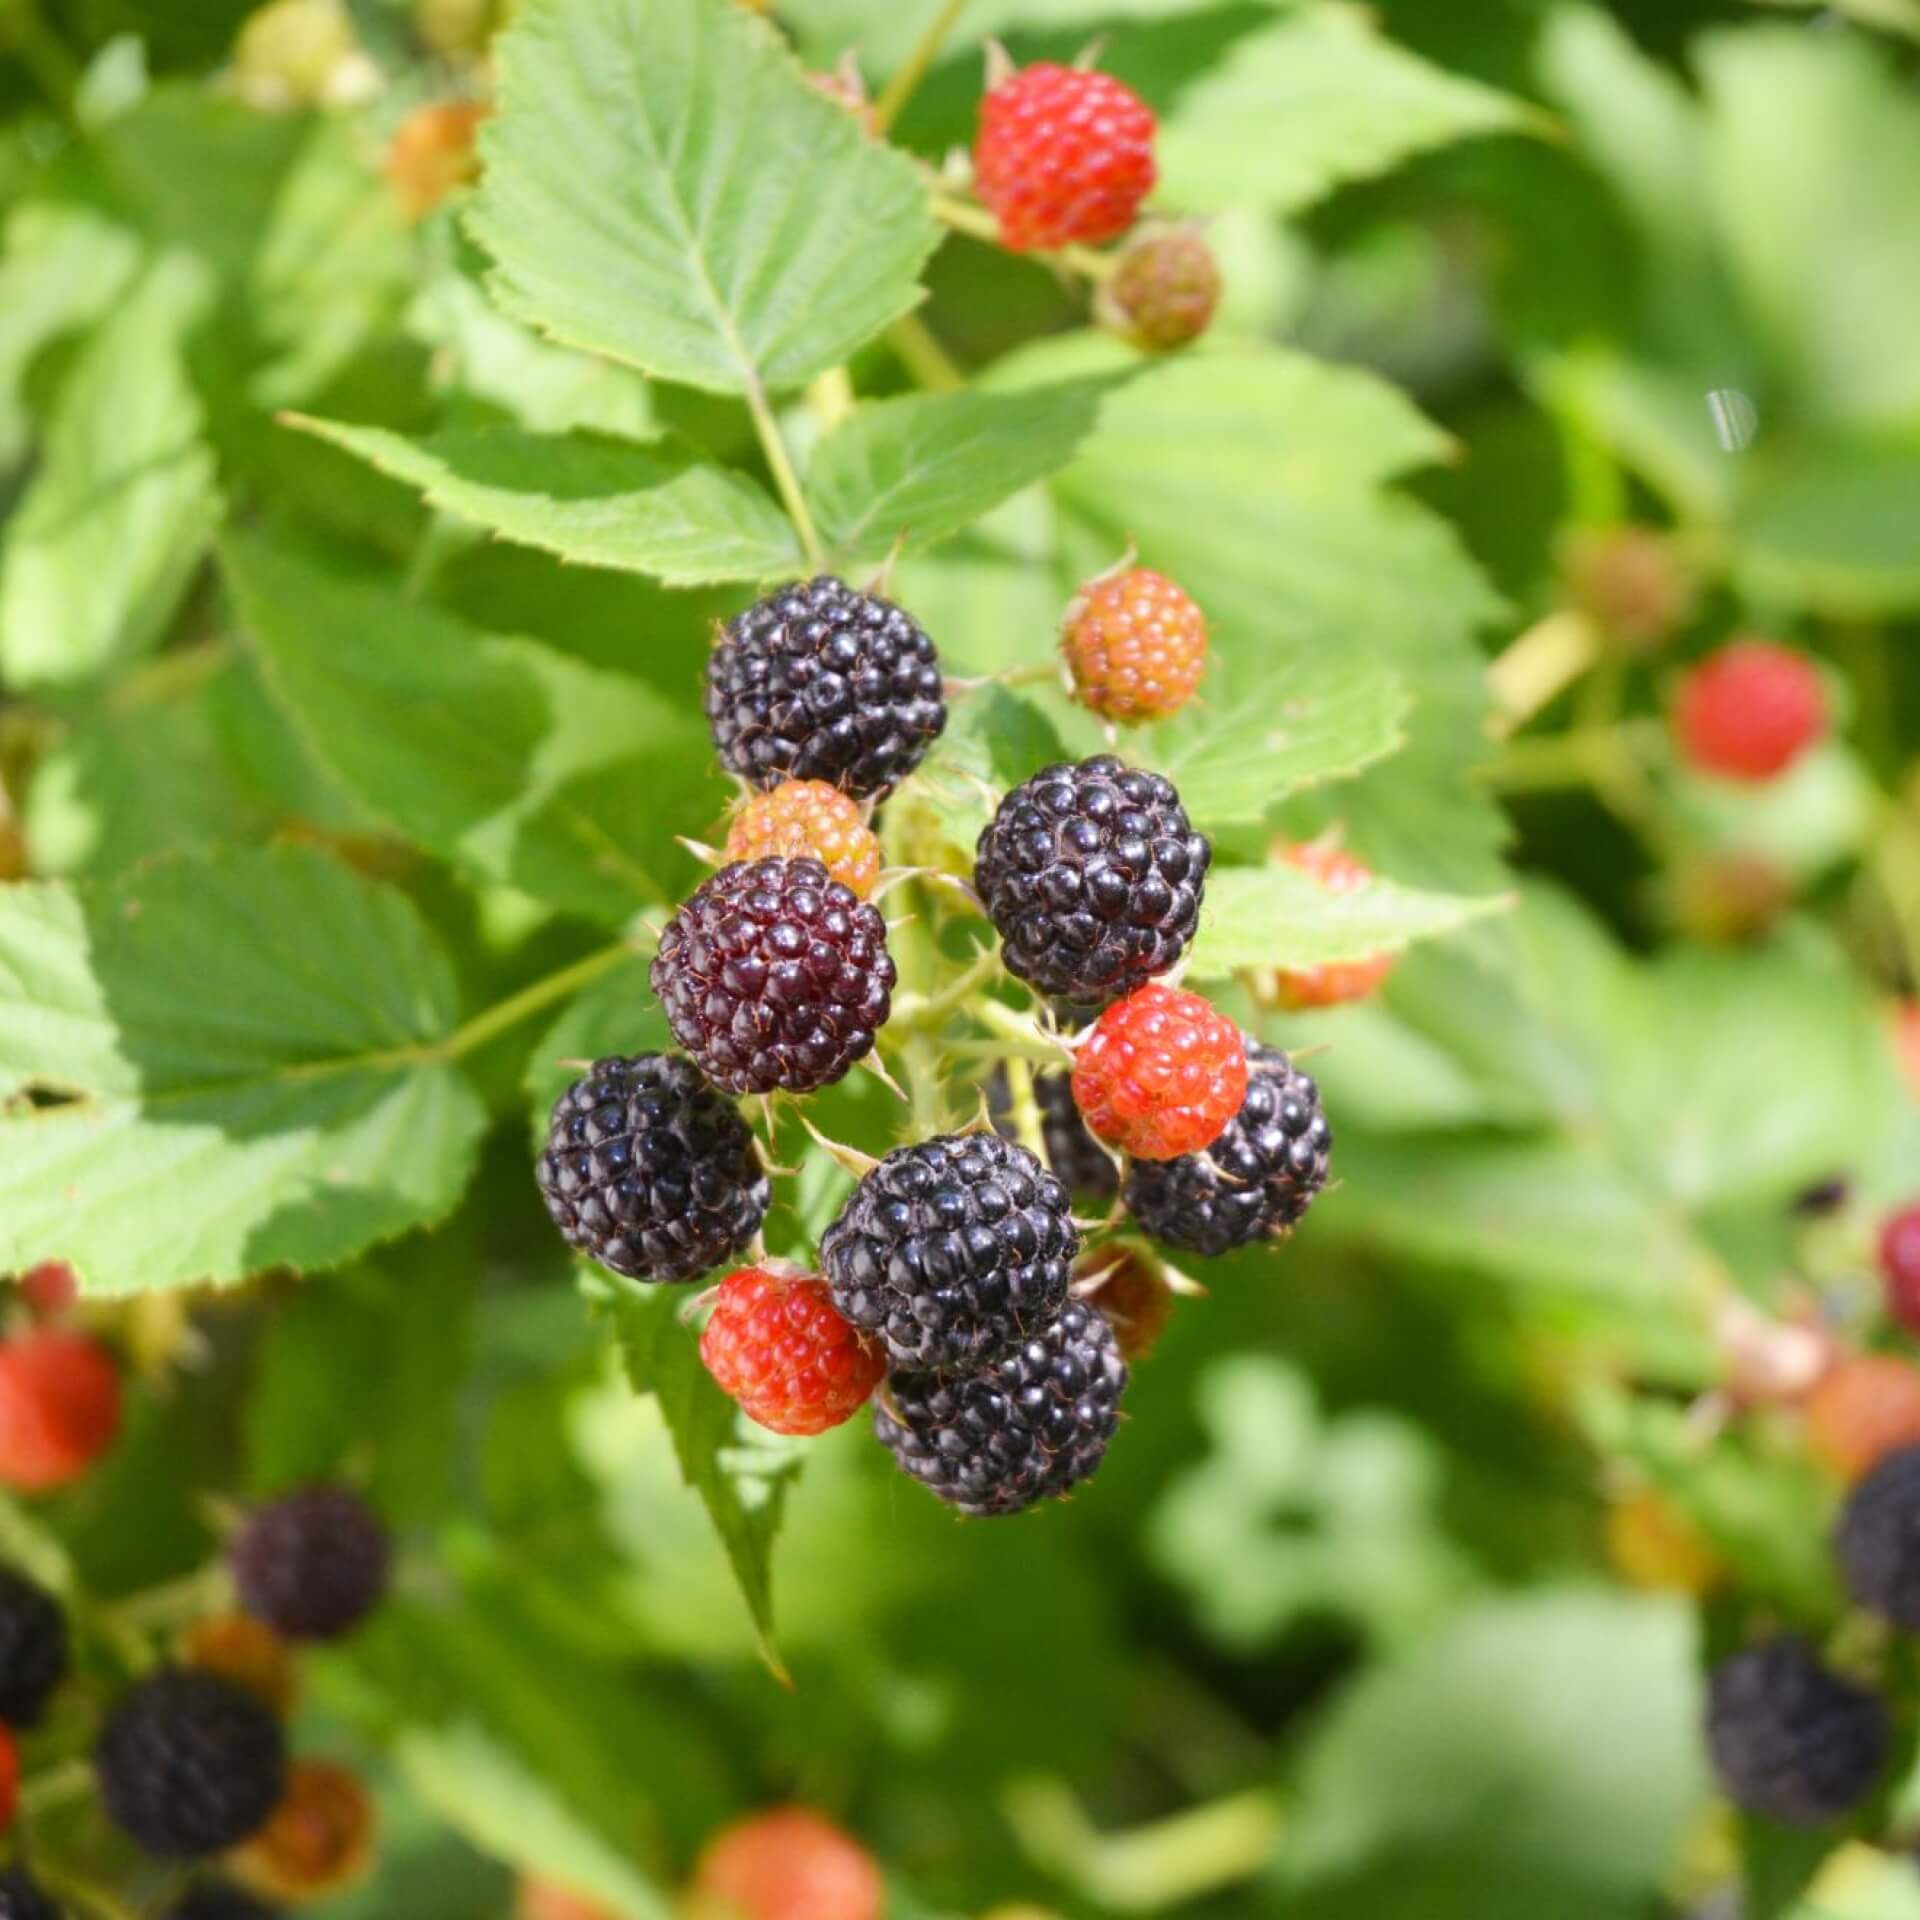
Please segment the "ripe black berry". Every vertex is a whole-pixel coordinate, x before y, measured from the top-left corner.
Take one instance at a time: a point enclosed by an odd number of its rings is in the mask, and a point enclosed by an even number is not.
[[[294,1492],[253,1510],[229,1544],[229,1561],[239,1599],[245,1611],[290,1641],[322,1641],[338,1638],[360,1624],[385,1594],[392,1546],[386,1529],[357,1494],[343,1487],[319,1485]]]
[[[229,1881],[208,1878],[191,1885],[164,1913],[161,1920],[275,1920],[281,1910],[263,1903]]]
[[[64,1611],[54,1598],[20,1572],[0,1566],[0,1721],[16,1729],[28,1729],[38,1723],[49,1697],[66,1674],[68,1661],[68,1634]]]
[[[1284,1052],[1249,1043],[1249,1089],[1238,1115],[1208,1149],[1167,1162],[1134,1161],[1124,1189],[1128,1208],[1145,1231],[1171,1248],[1215,1256],[1275,1236],[1296,1224],[1327,1180],[1332,1134],[1319,1105],[1317,1083],[1292,1067]]]
[[[1127,1372],[1108,1322],[1096,1308],[1075,1299],[1048,1325],[986,1371],[955,1379],[926,1373],[895,1373],[883,1389],[874,1414],[876,1432],[901,1467],[945,1502],[965,1513],[986,1516],[1014,1513],[1049,1495],[1062,1495],[1097,1468],[1115,1429]]]
[[[245,1841],[263,1824],[280,1799],[287,1767],[280,1724],[263,1704],[234,1683],[206,1671],[164,1667],[129,1689],[112,1709],[95,1745],[95,1765],[103,1803],[109,1816],[139,1847],[161,1859],[192,1859],[220,1853]]]
[[[1172,785],[1158,774],[1128,769],[1116,757],[1103,755],[1077,764],[1048,767],[1008,793],[977,843],[975,886],[1003,943],[1007,968],[1043,994],[1090,1008],[1104,1006],[1176,964],[1195,934],[1211,849],[1206,837],[1194,831]]]
[[[64,1920],[65,1910],[41,1887],[24,1866],[15,1865],[0,1873],[0,1920]]]
[[[1047,1161],[1056,1176],[1072,1195],[1108,1199],[1118,1191],[1119,1179],[1115,1161],[1090,1134],[1073,1099],[1070,1073],[1064,1070],[1037,1070],[1032,1077],[1034,1099],[1039,1114]],[[1011,1091],[1004,1069],[997,1068],[988,1083],[988,1102],[997,1132],[1007,1139],[1016,1139],[1011,1116]]]
[[[821,1244],[821,1264],[840,1314],[857,1327],[882,1337],[892,1364],[936,1371],[975,1368],[995,1360],[1051,1321],[1065,1301],[1080,1240],[1064,1187],[1025,1148],[988,1133],[944,1137],[894,1150],[863,1178]]]
[[[772,858],[727,866],[707,880],[673,918],[663,935],[649,976],[676,1038],[715,1085],[730,1093],[809,1092],[836,1082],[873,1049],[875,1035],[889,1016],[896,969],[887,949],[885,921],[813,860]]]
[[[1879,1698],[1822,1666],[1803,1640],[1786,1635],[1750,1647],[1723,1660],[1710,1675],[1707,1717],[1708,1746],[1716,1774],[1729,1797],[1746,1811],[1792,1824],[1813,1825],[1847,1813],[1871,1794],[1884,1766],[1891,1738],[1887,1710]]]
[[[728,769],[763,789],[789,778],[823,780],[861,797],[885,793],[914,769],[947,724],[940,664],[931,640],[901,608],[825,576],[779,589],[736,617],[723,631],[709,663],[706,708],[719,756]]]
[[[676,1281],[692,1279],[733,1258],[751,1243],[767,1212],[771,1191],[745,1119],[685,1059],[656,1053],[601,1060],[557,1100],[536,1177],[550,1213],[568,1243],[610,1270],[641,1280]]]
[[[1848,1590],[1859,1604],[1907,1630],[1920,1630],[1920,1447],[1905,1447],[1888,1454],[1855,1488],[1842,1511],[1835,1539],[1836,1553]]]

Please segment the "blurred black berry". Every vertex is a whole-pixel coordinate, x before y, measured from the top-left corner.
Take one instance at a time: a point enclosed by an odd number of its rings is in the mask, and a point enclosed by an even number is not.
[[[67,1623],[63,1608],[53,1597],[19,1571],[0,1566],[0,1721],[19,1730],[36,1726],[51,1695],[66,1674],[69,1654]]]
[[[1114,756],[1104,755],[1073,765],[1050,766],[1008,793],[978,841],[974,884],[1003,943],[1008,969],[1043,994],[1083,1007],[1103,1007],[1178,962],[1195,934],[1212,849],[1204,836],[1194,831],[1171,783],[1156,774],[1127,768]]]
[[[654,1053],[601,1060],[557,1100],[535,1176],[550,1213],[568,1243],[600,1264],[630,1278],[661,1281],[690,1280],[732,1259],[751,1243],[766,1214],[771,1191],[746,1122],[731,1102],[713,1089],[690,1062],[673,1055]]]
[[[228,1680],[199,1669],[163,1668],[132,1686],[111,1709],[95,1746],[95,1767],[103,1804],[110,1818],[143,1850],[162,1859],[195,1859],[226,1852],[256,1832],[278,1804],[285,1783],[286,1749],[278,1720],[255,1697]]]
[[[777,590],[728,623],[710,657],[705,705],[717,750],[725,767],[762,789],[788,778],[822,780],[861,797],[886,793],[915,768],[946,725],[941,667],[931,640],[902,609],[879,597],[857,592],[838,579],[824,576]]]
[[[16,1864],[0,1872],[0,1920],[64,1920],[65,1909],[48,1894],[23,1865]]]
[[[337,1639],[360,1624],[385,1595],[392,1548],[387,1530],[358,1494],[341,1486],[317,1485],[291,1493],[253,1510],[229,1544],[229,1561],[240,1603],[245,1611],[291,1642]]]
[[[1905,1447],[1889,1453],[1853,1490],[1840,1516],[1835,1541],[1837,1557],[1848,1590],[1861,1606],[1910,1631],[1920,1631],[1920,1447]]]
[[[815,1091],[838,1080],[872,1051],[877,1031],[889,1017],[895,974],[882,917],[810,859],[771,858],[727,866],[704,882],[666,927],[650,974],[675,1037],[714,1084],[732,1094]]]
[[[277,1920],[282,1910],[259,1900],[230,1881],[219,1879],[206,1879],[194,1883],[164,1912],[160,1920]]]

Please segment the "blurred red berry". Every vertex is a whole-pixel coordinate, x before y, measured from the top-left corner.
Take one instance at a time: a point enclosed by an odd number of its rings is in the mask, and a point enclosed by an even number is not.
[[[1898,1004],[1894,1016],[1894,1038],[1897,1062],[1913,1097],[1920,1100],[1920,1001],[1906,1000]]]
[[[42,1262],[24,1273],[18,1278],[22,1294],[33,1313],[43,1319],[57,1318],[72,1309],[78,1295],[78,1283],[73,1268],[64,1261]]]
[[[760,1425],[783,1435],[810,1437],[844,1423],[869,1399],[885,1372],[885,1356],[837,1312],[825,1280],[757,1267],[736,1271],[723,1281],[700,1343],[701,1358],[719,1387]]]
[[[20,1777],[20,1767],[17,1743],[10,1729],[0,1725],[0,1835],[4,1835],[12,1826],[17,1809]]]
[[[1683,756],[1696,770],[1737,780],[1762,781],[1779,775],[1824,734],[1828,721],[1825,691],[1818,671],[1806,657],[1784,646],[1761,640],[1741,640],[1730,644],[1691,670],[1683,679],[1676,704],[1675,723]]]
[[[873,1859],[856,1841],[815,1812],[791,1806],[753,1815],[722,1830],[707,1843],[694,1870],[693,1893],[716,1911],[737,1914],[740,1920],[880,1920],[885,1904],[885,1885]]]
[[[1885,1284],[1887,1309],[1891,1317],[1908,1330],[1920,1334],[1920,1202],[1911,1203],[1883,1223],[1879,1245],[1879,1257]]]
[[[611,1909],[553,1882],[523,1879],[518,1887],[514,1912],[515,1920],[617,1920]]]
[[[1126,231],[1157,178],[1153,147],[1156,123],[1152,110],[1123,84],[1103,74],[1043,62],[1014,73],[983,98],[974,156],[976,189],[982,202],[997,215],[1001,244],[1017,252],[1110,241]]]
[[[111,1446],[120,1428],[121,1386],[116,1364],[105,1348],[85,1334],[38,1328],[0,1346],[0,1485],[26,1493],[53,1490],[79,1477]]]
[[[1888,1354],[1853,1355],[1834,1364],[1808,1393],[1804,1408],[1808,1445],[1816,1457],[1846,1481],[1858,1480],[1895,1449],[1920,1445],[1920,1368]]]
[[[1072,1078],[1073,1098],[1094,1135],[1143,1160],[1169,1161],[1210,1146],[1239,1112],[1248,1090],[1246,1042],[1238,1027],[1198,995],[1151,982],[1105,1010],[1081,1046]]]
[[[1321,1009],[1365,998],[1377,990],[1396,967],[1398,955],[1387,950],[1354,960],[1290,969],[1277,969],[1255,982],[1261,1000],[1291,1010]],[[1327,892],[1342,896],[1362,894],[1374,883],[1374,871],[1341,847],[1322,841],[1276,845],[1275,854],[1282,861],[1306,874]]]
[[[412,111],[394,131],[385,160],[386,176],[403,213],[410,219],[422,219],[456,189],[474,178],[478,173],[477,130],[491,110],[484,102],[451,101],[425,104]]]

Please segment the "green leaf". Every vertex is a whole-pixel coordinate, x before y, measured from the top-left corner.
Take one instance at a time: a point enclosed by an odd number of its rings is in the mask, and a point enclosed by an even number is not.
[[[228,1284],[268,1266],[321,1269],[449,1210],[465,1185],[485,1120],[481,1103],[458,1070],[435,1052],[455,1024],[455,991],[449,964],[408,902],[309,849],[284,847],[159,864],[95,894],[47,884],[0,888],[0,1265],[16,1270],[53,1257],[74,1262],[90,1292],[120,1294],[205,1281]]]
[[[1185,714],[1150,731],[1142,757],[1174,781],[1191,819],[1204,830],[1264,820],[1279,802],[1304,788],[1352,777],[1402,746],[1410,697],[1399,677],[1382,672],[1356,674],[1341,660],[1304,661],[1280,693],[1245,676],[1229,695],[1218,698],[1206,688]]]
[[[418,440],[374,427],[298,418],[292,422],[364,458],[381,471],[421,489],[433,506],[509,540],[549,551],[568,561],[642,573],[674,586],[768,578],[800,570],[805,559],[785,516],[754,481],[669,443],[639,444],[585,432],[546,437],[508,428],[446,431]]]
[[[1244,39],[1217,70],[1184,92],[1159,137],[1160,195],[1174,206],[1199,210],[1227,209],[1254,201],[1274,212],[1294,213],[1340,184],[1386,171],[1417,152],[1476,134],[1540,130],[1544,117],[1524,102],[1433,66],[1382,38],[1358,8],[1313,4]]]
[[[1824,437],[1800,445],[1754,474],[1737,507],[1735,566],[1748,593],[1763,601],[1777,599],[1842,618],[1868,619],[1920,609],[1920,544],[1915,537],[1914,499],[1920,498],[1920,428],[1899,435]]]
[[[24,384],[34,358],[54,341],[97,320],[126,286],[138,263],[139,249],[133,234],[83,207],[29,203],[14,210],[7,220],[0,264],[0,467],[12,464],[25,450],[29,433]]]
[[[322,766],[377,815],[420,844],[471,871],[604,921],[621,923],[643,905],[671,899],[682,860],[672,834],[700,820],[674,817],[675,802],[704,792],[711,755],[698,717],[627,677],[591,669],[535,643],[484,634],[385,585],[345,576],[259,536],[235,536],[223,553],[242,623],[286,716]]]
[[[668,1049],[673,1043],[664,1015],[649,985],[649,962],[637,956],[609,972],[577,995],[534,1045],[528,1061],[525,1080],[536,1150],[544,1147],[551,1111],[560,1094],[578,1077],[579,1069],[561,1063]]]
[[[436,1727],[406,1725],[395,1740],[394,1757],[410,1785],[433,1810],[481,1851],[587,1897],[621,1920],[671,1920],[670,1904],[623,1855],[580,1817],[534,1768],[475,1721]]]
[[[1549,1912],[1558,1920],[1627,1920],[1652,1906],[1685,1830],[1705,1799],[1690,1616],[1676,1604],[1567,1589],[1486,1605],[1391,1663],[1372,1668],[1337,1704],[1307,1756],[1279,1864],[1285,1910],[1306,1920],[1519,1920]]]
[[[40,469],[10,524],[0,575],[0,672],[20,687],[88,679],[161,637],[206,550],[219,510],[213,458],[202,439],[204,420],[183,360],[186,335],[205,310],[210,289],[203,269],[187,256],[169,255],[153,265],[90,340],[67,375],[49,424]]]
[[[1191,972],[1203,979],[1237,972],[1313,966],[1358,959],[1452,931],[1474,919],[1509,908],[1514,903],[1508,895],[1477,899],[1407,889],[1381,877],[1360,891],[1334,892],[1290,864],[1217,869],[1208,877],[1200,931],[1192,951]]]
[[[773,1542],[781,1523],[786,1492],[800,1468],[800,1450],[748,1425],[714,1382],[699,1358],[697,1334],[679,1321],[684,1295],[671,1287],[623,1288],[613,1295],[612,1312],[628,1377],[635,1391],[654,1396],[669,1429],[683,1478],[699,1493],[723,1545],[751,1617],[762,1656],[778,1678],[786,1675],[774,1643],[770,1558]]]
[[[1027,389],[1014,396],[977,391],[917,395],[860,406],[816,451],[807,478],[807,491],[821,534],[846,563],[884,557],[901,538],[909,548],[923,548],[963,529],[1000,502],[1064,465],[1095,424],[1102,398],[1125,376],[1120,374]]]
[[[897,0],[782,0],[780,22],[795,33],[808,60],[824,69],[851,48],[869,74],[885,78],[907,58],[930,17],[925,7],[900,5]],[[967,0],[947,35],[948,48],[972,48],[989,36],[1074,28],[1091,29],[1119,21],[1147,21],[1205,12],[1218,0]]]
[[[496,293],[506,310],[563,343],[624,360],[660,377],[710,391],[750,395],[793,387],[834,366],[918,300],[917,276],[937,237],[925,190],[908,158],[869,139],[851,115],[813,89],[767,23],[725,0],[528,0],[496,47],[500,111],[481,135],[485,167],[469,226],[497,263]]]

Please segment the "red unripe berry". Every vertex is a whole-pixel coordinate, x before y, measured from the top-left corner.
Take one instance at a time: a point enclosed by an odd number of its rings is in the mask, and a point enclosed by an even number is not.
[[[20,1777],[20,1765],[17,1745],[13,1732],[4,1726],[0,1726],[0,1836],[11,1828],[17,1808]]]
[[[758,1267],[735,1271],[724,1280],[700,1341],[702,1360],[720,1388],[760,1425],[783,1435],[810,1437],[846,1422],[871,1396],[885,1372],[884,1354],[838,1313],[825,1280]]]
[[[1920,1445],[1920,1369],[1893,1355],[1865,1354],[1841,1359],[1825,1373],[1806,1398],[1804,1413],[1809,1450],[1848,1483],[1863,1477],[1893,1450]]]
[[[1062,632],[1062,651],[1077,700],[1092,711],[1125,725],[1166,718],[1182,709],[1195,694],[1206,666],[1208,627],[1201,609],[1175,582],[1150,569],[1134,567],[1087,584],[1068,609]]]
[[[885,1885],[873,1859],[857,1842],[815,1812],[791,1806],[753,1815],[722,1830],[708,1842],[697,1864],[692,1887],[697,1900],[741,1920],[880,1920],[885,1904]]]
[[[37,1317],[44,1319],[57,1318],[72,1309],[78,1294],[77,1277],[69,1264],[59,1261],[42,1262],[19,1276],[19,1285],[28,1306]]]
[[[39,1328],[0,1346],[0,1486],[23,1492],[48,1491],[67,1484],[85,1472],[113,1443],[120,1425],[121,1388],[118,1370],[105,1348],[84,1334]]]
[[[1394,969],[1399,956],[1385,950],[1356,960],[1276,971],[1260,983],[1260,998],[1290,1010],[1325,1008],[1365,998],[1377,990]],[[1314,841],[1276,847],[1278,858],[1306,874],[1326,891],[1338,895],[1362,894],[1375,880],[1372,870],[1345,850],[1328,842]]]
[[[974,156],[978,197],[997,215],[1001,244],[1014,251],[1049,250],[1076,243],[1097,244],[1124,234],[1155,182],[1155,114],[1132,91],[1108,75],[1042,62],[1017,72],[995,86],[983,99]]]
[[[1885,1284],[1888,1315],[1911,1332],[1920,1332],[1920,1202],[1913,1203],[1893,1215],[1883,1223],[1879,1246],[1879,1256]]]
[[[1172,1160],[1210,1146],[1239,1112],[1249,1088],[1245,1041],[1237,1026],[1197,995],[1151,982],[1105,1010],[1080,1048],[1072,1080],[1074,1099],[1093,1134],[1142,1160]]]
[[[1827,730],[1828,718],[1824,687],[1817,669],[1801,654],[1772,642],[1745,639],[1730,644],[1691,670],[1682,681],[1675,709],[1675,723],[1683,756],[1696,770],[1737,780],[1764,781],[1782,773]]]

